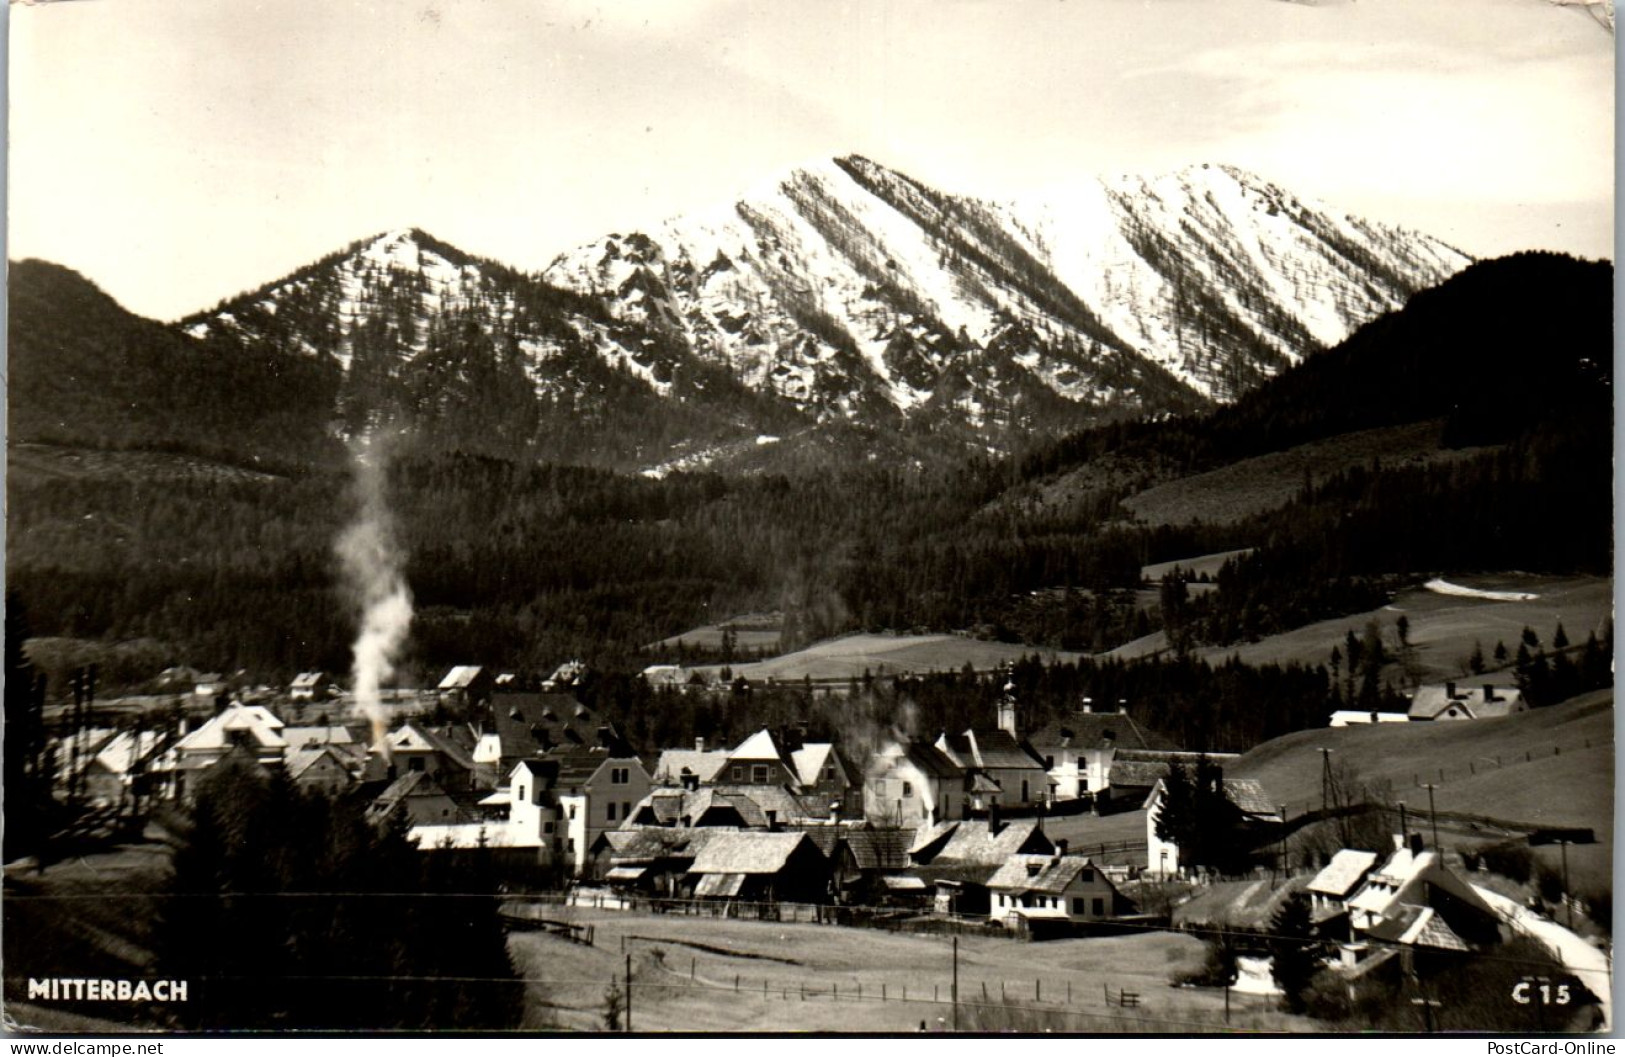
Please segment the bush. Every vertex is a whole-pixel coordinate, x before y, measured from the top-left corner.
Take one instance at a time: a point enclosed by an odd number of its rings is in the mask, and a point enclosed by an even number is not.
[[[1597,927],[1612,936],[1612,895],[1610,890],[1593,889],[1580,894],[1587,916]]]
[[[1537,873],[1537,886],[1540,896],[1545,902],[1555,904],[1561,902],[1564,896],[1563,882],[1561,875],[1545,866],[1540,866]]]
[[[1535,873],[1535,857],[1528,847],[1520,844],[1501,844],[1483,848],[1480,853],[1480,859],[1485,869],[1521,883],[1528,882]]]
[[[1191,986],[1225,987],[1234,983],[1238,974],[1236,962],[1237,952],[1227,936],[1206,940],[1206,959],[1199,968],[1176,978],[1176,983]]]

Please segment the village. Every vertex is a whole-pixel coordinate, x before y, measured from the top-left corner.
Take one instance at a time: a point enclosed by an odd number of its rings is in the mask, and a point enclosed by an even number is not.
[[[1071,714],[1030,729],[1012,683],[1005,684],[994,713],[964,731],[917,735],[894,728],[858,745],[809,738],[805,725],[759,730],[735,744],[694,743],[642,753],[575,692],[586,669],[573,661],[529,686],[512,674],[476,665],[452,667],[431,691],[395,693],[386,724],[357,719],[347,694],[326,673],[304,672],[286,688],[243,687],[213,673],[165,673],[179,688],[173,707],[112,728],[71,710],[58,718],[57,797],[83,806],[82,830],[137,828],[186,808],[222,764],[280,776],[310,794],[361,801],[375,826],[400,828],[422,856],[493,864],[503,883],[507,927],[591,943],[590,918],[610,914],[799,923],[1040,941],[1182,932],[1203,938],[1225,964],[1168,984],[1221,988],[1228,1011],[1232,992],[1301,1013],[1303,980],[1276,966],[1285,921],[1313,956],[1309,971],[1347,991],[1409,996],[1516,941],[1533,939],[1569,970],[1593,1017],[1607,1022],[1607,961],[1595,944],[1482,882],[1484,859],[1440,844],[1437,820],[1400,805],[1398,817],[1337,792],[1319,805],[1290,806],[1261,780],[1224,775],[1238,757],[1181,746],[1127,714],[1083,700]],[[1420,689],[1408,714],[1338,713],[1328,727],[1461,722],[1526,712],[1517,689],[1447,685]]]

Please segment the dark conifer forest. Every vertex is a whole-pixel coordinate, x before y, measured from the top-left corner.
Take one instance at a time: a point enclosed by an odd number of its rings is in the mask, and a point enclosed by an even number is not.
[[[1221,409],[1182,418],[1107,424],[1005,456],[804,460],[745,473],[672,472],[660,478],[500,455],[467,442],[467,420],[439,421],[423,390],[400,401],[424,428],[399,446],[388,470],[389,498],[416,608],[407,667],[422,676],[468,661],[538,671],[577,656],[606,671],[634,671],[655,659],[645,645],[739,612],[782,611],[786,650],[852,629],[939,630],[1095,653],[1161,629],[1175,646],[1236,643],[1379,604],[1397,587],[1434,575],[1500,570],[1608,574],[1611,555],[1612,267],[1548,254],[1528,254],[1477,264]],[[11,319],[14,376],[7,584],[26,605],[35,635],[145,644],[147,659],[250,672],[270,682],[310,668],[346,671],[355,618],[339,588],[332,543],[355,509],[343,445],[329,429],[337,381],[316,359],[208,347],[124,313],[69,272],[45,270],[24,283]],[[1354,430],[1436,421],[1442,458],[1354,464],[1307,481],[1287,505],[1219,523],[1137,521],[1120,502],[1143,489]],[[1328,693],[1315,672],[1202,672],[1180,659],[1151,673],[1101,662],[1089,678],[1123,683],[1123,697],[1143,700],[1153,679],[1163,700],[1210,707],[1197,685],[1239,679],[1290,684],[1315,704],[1261,710],[1247,738],[1308,725]],[[1145,604],[1142,565],[1236,548],[1253,548],[1219,572],[1217,591]],[[1071,482],[1064,503],[1031,500],[1056,482]],[[1186,704],[1174,703],[1159,724],[1180,733]],[[459,355],[455,333],[435,338],[447,357]],[[107,675],[133,685],[150,674],[132,669]]]

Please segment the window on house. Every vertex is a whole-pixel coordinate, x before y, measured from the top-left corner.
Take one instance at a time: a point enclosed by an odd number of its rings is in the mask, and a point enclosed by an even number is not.
[[[1075,915],[1084,915],[1087,913],[1086,906],[1087,902],[1085,898],[1079,897],[1072,898],[1072,906],[1071,913]]]
[[[607,821],[615,821],[617,816],[616,817],[617,805],[613,802],[607,803]]]
[[[836,774],[834,766],[827,766],[824,771],[824,776],[825,780],[832,781],[836,778]]]
[[[743,781],[744,777],[744,771],[742,766],[733,766],[731,769],[731,777],[733,781],[738,782]]]
[[[552,821],[547,821],[543,823],[543,834],[553,834],[555,831],[555,823]]]
[[[411,772],[421,772],[425,770],[425,760],[421,757],[413,757],[408,762],[408,770]]]
[[[760,784],[768,781],[769,768],[765,765],[753,765],[752,770],[752,782]]]
[[[1080,870],[1078,878],[1082,883],[1092,883],[1094,879],[1092,869],[1087,868]]]
[[[568,817],[570,820],[574,820],[576,816],[576,806],[573,804],[568,807]]]
[[[627,784],[629,781],[629,768],[614,768],[612,771],[612,784]]]
[[[913,793],[911,782],[905,780],[902,784],[902,794],[904,798],[912,797]]]
[[[1094,898],[1092,901],[1092,911],[1095,916],[1104,916],[1105,912],[1104,902],[1104,898]]]
[[[1051,755],[1046,755],[1044,765],[1046,770],[1054,770],[1054,757]]]
[[[526,792],[524,784],[520,784],[517,791],[517,796],[520,801],[523,801],[526,797]]]
[[[622,815],[623,819],[630,819],[632,814],[632,806],[630,802],[622,802]]]

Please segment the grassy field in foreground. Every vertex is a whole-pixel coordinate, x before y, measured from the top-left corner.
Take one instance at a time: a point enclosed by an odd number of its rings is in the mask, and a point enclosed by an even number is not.
[[[1081,654],[989,641],[948,634],[909,635],[893,634],[854,634],[818,643],[799,651],[763,661],[732,665],[733,674],[753,680],[795,681],[807,677],[814,679],[861,678],[865,671],[877,677],[909,673],[941,672],[960,669],[968,662],[978,670],[988,670],[1029,655],[1037,655],[1048,661],[1075,661]],[[720,666],[702,666],[694,669],[714,678]]]
[[[952,947],[950,938],[806,924],[789,924],[577,910],[576,920],[595,924],[596,947],[585,947],[539,933],[516,935],[509,949],[526,975],[537,978],[531,1022],[550,1019],[564,1030],[599,1030],[604,992],[625,966],[625,952],[633,956],[632,1027],[639,1031],[779,1032],[905,1032],[951,1026]],[[959,940],[959,991],[965,1004],[996,1006],[1003,994],[1010,1002],[1038,1008],[1018,1015],[1034,1019],[1024,1030],[1094,1032],[1210,1032],[1224,1030],[1222,993],[1170,987],[1171,978],[1199,964],[1205,951],[1201,942],[1189,936],[1149,931],[1132,935],[1032,943],[997,937],[965,936]],[[1234,1000],[1232,1029],[1311,1030],[1313,1023],[1265,1009],[1264,999]],[[1138,992],[1138,1009],[1105,1006],[1103,988]],[[962,1029],[972,1014],[962,1008]]]

